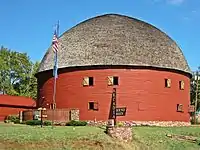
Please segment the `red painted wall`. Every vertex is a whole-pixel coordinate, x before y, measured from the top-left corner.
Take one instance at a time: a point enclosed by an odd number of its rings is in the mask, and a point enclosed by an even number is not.
[[[0,107],[0,121],[4,121],[5,117],[7,117],[9,115],[18,115],[20,111],[26,110],[28,109],[21,108],[7,107]]]
[[[21,96],[16,96],[4,95],[0,95],[0,121],[3,121],[4,120],[6,116],[11,115],[15,115],[19,114],[19,111],[21,111],[29,109],[35,108],[36,104],[34,100],[30,98]]]
[[[108,120],[111,101],[111,95],[113,86],[108,86],[107,83],[107,76],[119,76],[119,85],[115,86],[117,89],[117,107],[125,106],[127,109],[126,116],[117,117],[118,120],[150,121],[184,121],[189,122],[188,106],[190,103],[189,87],[190,80],[188,76],[174,72],[143,69],[101,69],[97,70],[84,70],[68,72],[59,74],[57,82],[57,87],[56,100],[57,108],[76,108],[80,109],[80,120],[94,120],[95,118],[98,120]],[[46,72],[38,74],[39,96],[38,106],[42,105],[48,108],[50,103],[52,102],[53,84],[52,72]],[[82,87],[82,79],[86,76],[94,77],[94,86],[90,87]],[[100,109],[97,111],[88,110],[88,101],[97,101]],[[171,79],[171,88],[165,88],[165,78]],[[179,90],[179,81],[181,80],[185,81],[185,90]],[[184,112],[177,112],[177,104],[183,104]],[[43,97],[43,103],[41,97]]]

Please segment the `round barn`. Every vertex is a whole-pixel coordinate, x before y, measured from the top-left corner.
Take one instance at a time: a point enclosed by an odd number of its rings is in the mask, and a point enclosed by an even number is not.
[[[113,88],[116,88],[116,108],[126,108],[126,113],[122,116],[117,116],[117,120],[122,121],[137,121],[184,122],[189,123],[189,117],[188,108],[190,104],[190,80],[191,72],[186,60],[179,46],[166,34],[157,28],[147,23],[137,19],[126,16],[115,14],[107,14],[89,19],[75,26],[64,33],[59,38],[58,65],[58,73],[56,93],[56,108],[78,108],[80,111],[80,120],[90,120],[105,121],[109,119],[111,110]],[[38,82],[38,101],[37,106],[52,109],[53,89],[54,80],[52,68],[53,69],[54,52],[50,46],[43,59],[37,74]]]

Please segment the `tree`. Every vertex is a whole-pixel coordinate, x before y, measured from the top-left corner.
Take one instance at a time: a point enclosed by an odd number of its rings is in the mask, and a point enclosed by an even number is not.
[[[197,110],[200,109],[200,66],[197,71],[193,73],[193,75],[191,79],[191,90],[190,94],[191,104],[194,105],[195,105],[196,97],[197,99]]]
[[[25,96],[31,97],[35,99],[36,99],[37,93],[37,81],[34,75],[36,73],[39,66],[39,62],[35,62],[35,63],[32,62],[27,54],[9,50],[9,49],[2,47],[1,46],[0,53],[0,91],[4,94],[12,95]]]
[[[9,64],[8,61],[7,61],[10,54],[10,51],[3,47],[1,47],[0,52],[0,65],[1,63],[0,68],[0,89],[4,95],[6,93],[6,89],[10,88],[9,87],[9,66],[8,68]]]

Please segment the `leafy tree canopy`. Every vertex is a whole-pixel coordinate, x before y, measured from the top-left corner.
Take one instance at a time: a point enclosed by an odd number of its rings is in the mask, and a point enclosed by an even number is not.
[[[39,66],[39,62],[32,62],[27,54],[9,50],[9,49],[2,47],[0,49],[0,90],[2,94],[4,94],[22,96],[33,97],[31,98],[36,99],[37,95],[37,80],[34,76],[35,72],[36,73]]]
[[[197,71],[193,73],[193,75],[191,79],[191,90],[190,94],[191,102],[192,105],[195,105],[196,97],[197,99],[197,110],[200,109],[200,66]]]

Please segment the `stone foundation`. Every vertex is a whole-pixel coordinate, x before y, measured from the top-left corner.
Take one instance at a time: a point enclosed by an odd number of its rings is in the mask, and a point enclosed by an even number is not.
[[[77,109],[71,109],[70,112],[70,120],[74,120],[78,121],[79,119],[79,110]]]
[[[105,121],[94,121],[88,120],[90,121],[87,121],[89,126],[106,126],[107,124],[107,122]]]
[[[169,127],[178,126],[176,127],[183,126],[190,126],[191,124],[190,122],[186,122],[172,121],[135,121],[133,122],[127,121],[123,123],[126,125],[124,126],[158,126]]]
[[[132,131],[131,127],[107,127],[106,129],[106,133],[113,138],[117,139],[121,141],[129,142],[132,141]]]
[[[119,123],[124,125],[122,126],[160,126],[167,127],[182,126],[190,126],[191,124],[190,122],[186,122],[174,121],[118,121],[116,122],[121,122]],[[102,125],[106,126],[107,124],[107,122],[105,121],[87,121],[88,123],[88,125],[95,126],[102,126]]]

